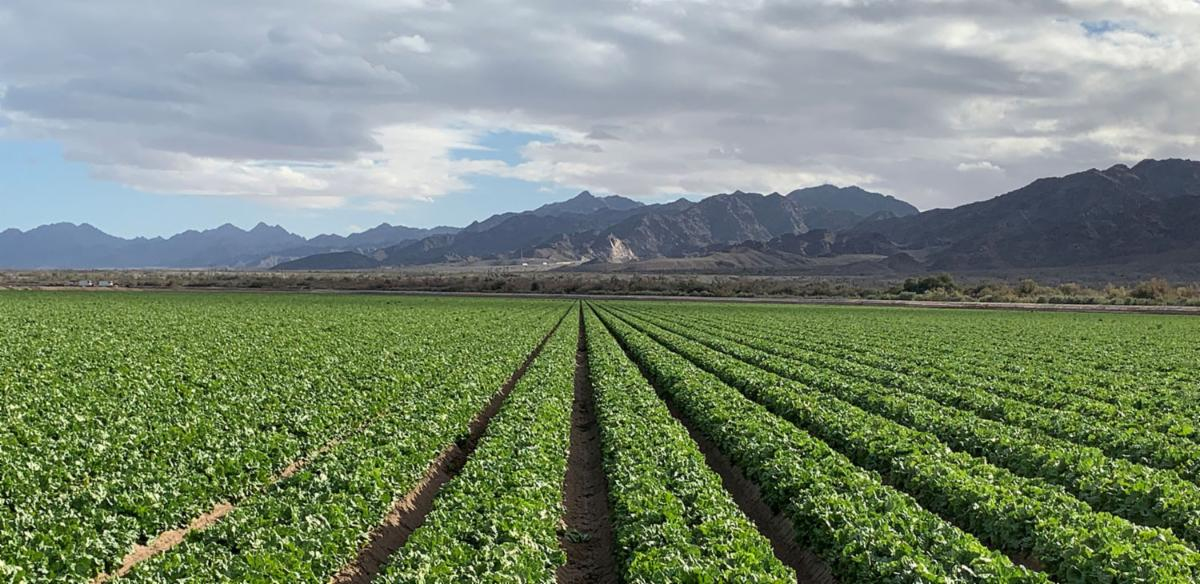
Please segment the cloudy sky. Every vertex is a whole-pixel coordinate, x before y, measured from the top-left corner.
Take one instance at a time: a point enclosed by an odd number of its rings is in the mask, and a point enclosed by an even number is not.
[[[718,0],[204,0],[6,0],[0,4],[0,227],[26,228],[50,221],[87,221],[119,235],[160,234],[231,221],[247,227],[262,219],[304,233],[343,232],[385,221],[412,225],[463,224],[501,210],[528,208],[587,189],[651,201],[740,190],[784,191],[820,183],[854,184],[901,197],[925,209],[988,198],[1038,178],[1154,157],[1200,158],[1200,0],[822,1]]]

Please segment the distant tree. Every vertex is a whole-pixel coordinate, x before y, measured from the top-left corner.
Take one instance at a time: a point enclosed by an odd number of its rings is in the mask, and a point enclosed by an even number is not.
[[[936,290],[940,290],[948,292],[956,291],[958,288],[951,275],[947,273],[943,273],[935,275],[919,278],[909,278],[905,280],[901,290],[904,292],[910,292],[916,294],[924,294]]]
[[[1135,298],[1150,300],[1162,300],[1166,298],[1171,290],[1169,282],[1162,278],[1153,278],[1150,280],[1144,281],[1136,285],[1130,295]]]
[[[1059,291],[1063,296],[1074,297],[1082,296],[1083,288],[1078,284],[1073,282],[1070,282],[1059,285]]]

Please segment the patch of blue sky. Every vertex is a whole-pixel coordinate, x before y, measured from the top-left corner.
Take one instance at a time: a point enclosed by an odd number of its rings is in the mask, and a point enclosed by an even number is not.
[[[499,160],[511,166],[515,166],[524,160],[520,149],[532,142],[552,142],[556,140],[549,134],[502,130],[489,132],[482,136],[477,142],[475,147],[454,149],[450,154],[452,159],[469,160]]]
[[[563,200],[578,194],[579,189],[530,182],[519,179],[484,175],[476,175],[468,178],[469,187],[459,192],[447,194],[437,198],[435,204],[412,205],[407,208],[414,222],[424,225],[449,224],[464,226],[472,221],[485,219],[491,215],[511,211],[532,210],[544,204]]]
[[[123,237],[146,236],[167,236],[190,229],[208,229],[227,223],[248,229],[260,221],[282,225],[290,230],[309,236],[329,231],[344,233],[351,231],[350,225],[372,226],[386,220],[401,224],[404,217],[355,208],[315,209],[292,208],[272,203],[266,198],[147,193],[113,182],[94,177],[84,163],[67,160],[59,144],[48,141],[0,140],[0,230],[15,228],[23,230],[57,222],[88,223],[108,233]]]
[[[59,144],[49,141],[0,140],[0,230],[13,227],[25,230],[41,225],[58,222],[88,223],[117,236],[166,236],[189,229],[206,229],[230,222],[246,229],[262,221],[308,236],[329,232],[346,233],[386,222],[419,227],[442,225],[464,225],[496,213],[525,210],[574,196],[579,189],[482,174],[464,177],[467,188],[426,201],[397,201],[395,210],[382,211],[353,203],[333,209],[294,208],[272,202],[269,197],[211,196],[149,193],[93,176],[86,164],[66,159]],[[486,134],[477,147],[454,151],[454,158],[498,160],[514,166],[523,160],[519,150],[532,141],[554,141],[552,135],[503,131]],[[271,160],[252,163],[264,167],[320,168],[326,164]]]
[[[0,229],[12,227],[27,229],[44,224],[59,222],[89,223],[117,235],[165,235],[186,229],[210,224],[214,226],[230,221],[253,224],[251,215],[242,210],[246,206],[222,197],[186,197],[143,193],[125,186],[93,177],[85,164],[66,160],[59,144],[48,141],[0,140]]]
[[[1103,20],[1081,21],[1080,25],[1088,37],[1099,37],[1114,32],[1130,32],[1142,35],[1151,38],[1156,38],[1157,34],[1151,31],[1147,31],[1140,28],[1136,22],[1101,19]]]

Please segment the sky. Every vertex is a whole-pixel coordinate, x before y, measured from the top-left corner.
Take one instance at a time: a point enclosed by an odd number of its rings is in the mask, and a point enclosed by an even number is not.
[[[905,0],[587,0],[105,0],[7,0],[0,4],[0,228],[28,228],[56,221],[87,222],[117,235],[163,235],[230,222],[247,228],[262,220],[305,235],[352,232],[384,222],[415,226],[462,225],[498,212],[531,208],[585,190],[653,202],[733,191],[782,192],[823,183],[863,186],[929,209],[989,198],[1041,178],[1157,157],[1198,158],[1200,123],[1200,0]]]

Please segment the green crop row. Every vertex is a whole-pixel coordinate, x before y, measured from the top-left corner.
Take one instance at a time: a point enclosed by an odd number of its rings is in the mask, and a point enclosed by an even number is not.
[[[844,456],[740,394],[735,390],[610,314],[601,314],[601,319],[657,386],[681,411],[759,486],[767,503],[790,518],[802,543],[829,562],[840,582],[1047,582],[1044,576],[1013,565],[1007,558],[984,547],[980,542],[920,507],[913,499],[880,483],[879,476],[859,469]]]
[[[1050,407],[1111,416],[1113,420],[1147,422],[1160,431],[1200,441],[1200,404],[1197,399],[1193,349],[1185,342],[1195,331],[1189,320],[1141,315],[1096,316],[968,312],[951,315],[918,311],[882,313],[882,318],[861,318],[872,314],[856,311],[853,318],[837,318],[835,329],[828,326],[833,316],[811,311],[772,312],[769,316],[751,310],[707,312],[709,318],[727,326],[738,319],[787,336],[790,341],[843,358],[849,353],[868,351],[877,354],[877,364],[914,364],[922,375],[944,375],[949,383],[975,383]]]
[[[97,294],[0,292],[0,582],[85,582],[114,569],[132,548],[225,502],[234,504],[226,516],[138,565],[120,580],[138,582],[329,582],[368,547],[390,511],[421,482],[541,340],[545,348],[503,403],[472,456],[435,499],[432,512],[374,579],[390,583],[471,581],[552,582],[566,560],[560,541],[588,535],[563,531],[563,485],[568,467],[578,341],[585,346],[615,540],[617,579],[626,582],[782,582],[796,579],[714,473],[688,432],[701,433],[757,486],[765,503],[789,522],[799,545],[819,555],[840,582],[1200,582],[1200,370],[1194,366],[1197,321],[1177,318],[607,301],[585,309],[557,301],[276,294]]]
[[[194,533],[181,545],[137,566],[126,579],[135,583],[196,582],[294,582],[325,583],[357,555],[372,531],[400,499],[420,482],[435,458],[467,433],[469,423],[555,322],[556,317],[537,326],[513,326],[506,334],[510,342],[502,347],[478,346],[474,362],[460,367],[446,367],[423,374],[421,382],[399,396],[392,410],[293,476],[244,501],[225,518],[208,529]],[[466,331],[448,331],[444,334],[466,334]]]
[[[745,324],[752,323],[762,336],[801,349],[815,358],[833,359],[860,375],[869,375],[872,379],[886,383],[905,383],[914,375],[926,383],[934,381],[956,387],[970,387],[1043,407],[1072,412],[1083,423],[1096,422],[1115,425],[1124,430],[1152,431],[1172,437],[1183,437],[1193,442],[1200,440],[1200,427],[1195,416],[1198,412],[1179,400],[1165,399],[1159,388],[1149,385],[1142,391],[1123,386],[1115,403],[1063,388],[1061,384],[1047,382],[1044,375],[1055,368],[1044,363],[1037,371],[1009,371],[1009,361],[998,355],[980,356],[987,353],[971,337],[965,336],[933,346],[912,339],[859,334],[840,326],[838,337],[816,337],[810,334],[796,335],[788,331],[809,331],[813,329],[785,318],[783,324],[769,320],[759,321],[738,319],[736,314],[723,313],[698,315],[694,322],[708,328],[745,331]],[[1054,352],[1040,350],[1036,353],[1044,358],[1052,357]],[[941,353],[940,357],[929,357]]]
[[[909,376],[888,375],[888,382],[916,394],[928,397],[946,405],[976,413],[986,418],[1040,432],[1079,444],[1098,448],[1106,454],[1160,469],[1169,469],[1194,482],[1200,482],[1200,445],[1184,437],[1148,431],[1138,425],[1119,422],[1108,422],[1076,413],[1044,408],[1018,400],[998,396],[983,390],[971,390],[969,386],[932,382],[926,377],[915,379]],[[823,368],[865,376],[871,375],[849,359],[805,353],[804,358]]]
[[[20,334],[0,361],[0,385],[6,398],[0,409],[0,559],[10,581],[88,581],[103,571],[111,571],[133,546],[165,530],[182,526],[220,501],[238,502],[270,485],[282,469],[357,429],[443,369],[470,366],[498,333],[515,329],[543,332],[562,312],[548,303],[505,304],[502,311],[494,300],[463,304],[319,297],[226,295],[5,295],[2,319],[19,322],[18,330],[0,330],[0,336]],[[472,335],[438,333],[449,322],[471,329]],[[11,361],[14,352],[27,359]]]
[[[1189,319],[1148,315],[1081,315],[996,312],[986,316],[974,311],[953,316],[947,315],[901,317],[895,314],[887,315],[888,326],[860,328],[868,341],[883,345],[893,344],[911,354],[929,355],[939,361],[955,361],[973,367],[991,377],[1002,378],[1020,384],[1035,380],[1040,388],[1079,393],[1126,408],[1143,407],[1151,411],[1187,411],[1200,413],[1195,402],[1195,387],[1200,378],[1191,364],[1196,356],[1188,340],[1195,332],[1195,323]],[[948,338],[964,340],[975,351],[963,351],[957,344],[941,342]],[[897,335],[905,331],[923,334]]]
[[[1154,469],[1107,457],[1100,451],[975,416],[897,388],[862,382],[793,358],[793,349],[757,339],[755,333],[717,333],[688,328],[660,318],[638,315],[644,320],[764,369],[844,400],[869,412],[878,414],[917,430],[930,433],[954,449],[964,451],[1027,477],[1037,477],[1066,487],[1070,492],[1099,510],[1111,512],[1139,524],[1168,528],[1193,544],[1200,543],[1200,488],[1170,471]]]
[[[750,583],[795,582],[795,576],[774,557],[770,544],[743,515],[684,428],[672,415],[590,309],[585,318],[587,358],[596,401],[596,410],[613,513],[615,541],[623,581],[649,583],[737,581]]]
[[[985,541],[1010,553],[1032,553],[1058,582],[1193,582],[1200,578],[1200,556],[1168,531],[1138,526],[1109,514],[1096,512],[1061,489],[1021,477],[965,454],[953,452],[931,435],[918,432],[801,385],[653,325],[630,325],[725,381],[850,457],[855,464],[886,474],[890,481],[915,497],[927,509],[934,510]]]
[[[479,446],[458,475],[441,490],[425,523],[415,531],[379,580],[386,583],[466,582],[553,582],[556,569],[566,561],[558,542],[558,529],[563,516],[562,488],[567,466],[574,382],[575,352],[578,337],[577,314],[572,313],[559,327],[492,420]]]

